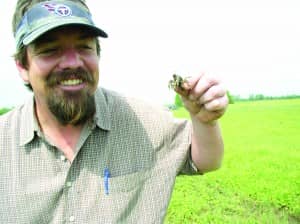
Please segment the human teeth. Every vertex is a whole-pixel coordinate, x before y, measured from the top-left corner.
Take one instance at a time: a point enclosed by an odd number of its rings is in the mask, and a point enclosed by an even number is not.
[[[67,86],[73,85],[77,85],[82,83],[82,80],[78,79],[73,79],[69,80],[65,80],[61,81],[61,84],[64,85],[69,85]]]

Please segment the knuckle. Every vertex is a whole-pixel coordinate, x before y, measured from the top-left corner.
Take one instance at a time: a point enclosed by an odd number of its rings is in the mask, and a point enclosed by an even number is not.
[[[210,95],[213,97],[218,97],[220,94],[220,89],[216,86],[214,86],[210,88]]]
[[[210,76],[206,76],[206,80],[205,78],[206,83],[210,86],[212,86],[218,83],[217,79],[214,77]]]

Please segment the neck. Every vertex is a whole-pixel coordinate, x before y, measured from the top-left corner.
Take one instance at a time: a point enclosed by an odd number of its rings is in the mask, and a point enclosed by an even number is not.
[[[40,128],[47,140],[65,154],[69,161],[72,161],[74,156],[76,152],[76,146],[80,136],[83,126],[84,125],[64,125],[59,122],[48,108],[49,107],[44,107],[36,103],[35,109],[36,115]]]

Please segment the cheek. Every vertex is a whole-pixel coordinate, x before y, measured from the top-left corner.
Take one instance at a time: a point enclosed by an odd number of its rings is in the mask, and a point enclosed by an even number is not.
[[[99,62],[99,57],[95,55],[92,55],[88,57],[87,56],[86,61],[87,65],[93,70],[98,70]]]
[[[51,71],[57,62],[57,59],[53,59],[37,56],[32,53],[28,55],[28,69],[31,74],[35,74],[35,76],[44,77],[46,77]]]
[[[95,56],[94,57],[90,57],[86,59],[86,63],[85,63],[88,69],[93,75],[96,81],[98,81],[99,71],[99,58]]]
[[[35,77],[39,79],[43,79],[47,77],[50,72],[52,71],[53,67],[52,63],[50,61],[40,60],[34,60],[30,65],[29,70],[32,75],[33,73]]]

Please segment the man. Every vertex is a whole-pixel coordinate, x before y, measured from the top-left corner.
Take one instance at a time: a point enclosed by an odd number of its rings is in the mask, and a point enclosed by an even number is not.
[[[16,41],[15,61],[21,77],[34,94],[33,98],[23,105],[0,117],[0,223],[159,223],[163,221],[170,198],[176,175],[182,173],[191,174],[204,173],[219,168],[223,154],[223,143],[217,120],[225,111],[228,102],[225,90],[218,81],[204,74],[190,78],[184,82],[182,88],[176,88],[191,116],[191,122],[174,119],[169,113],[135,99],[125,97],[104,88],[98,88],[100,47],[97,37],[107,38],[106,32],[94,25],[87,7],[82,0],[34,1],[19,0],[14,15],[13,28]]]

